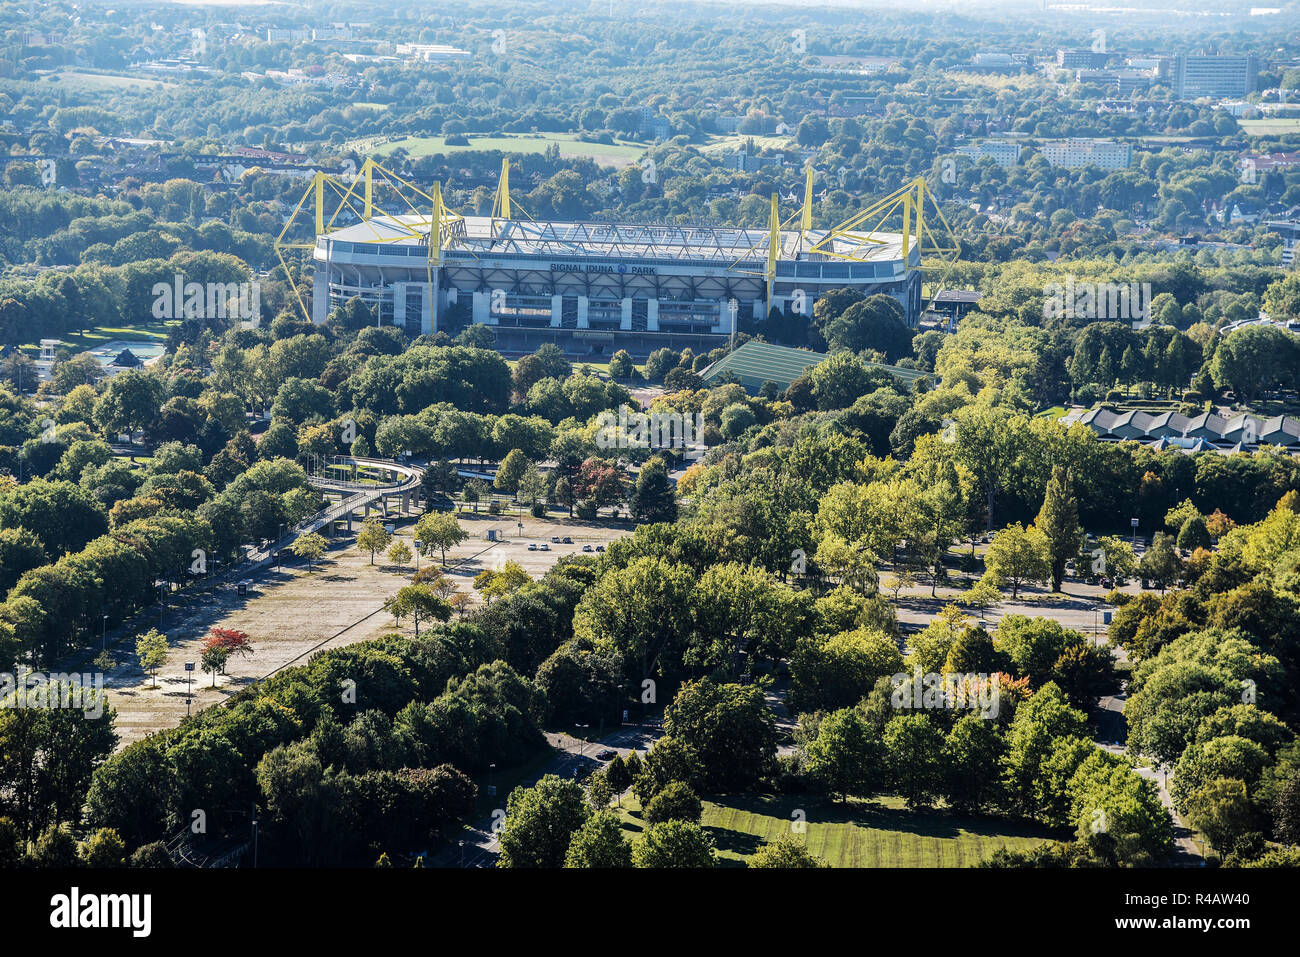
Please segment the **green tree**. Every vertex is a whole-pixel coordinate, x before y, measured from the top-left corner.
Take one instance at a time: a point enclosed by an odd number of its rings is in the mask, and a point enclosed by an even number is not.
[[[446,551],[468,538],[470,534],[462,528],[453,514],[436,512],[427,512],[416,522],[414,533],[421,543],[421,549],[425,551],[434,548],[441,550],[442,566],[446,568]]]
[[[1078,518],[1078,506],[1070,473],[1063,466],[1054,466],[1047,486],[1043,503],[1034,525],[1046,537],[1050,587],[1053,592],[1060,592],[1067,561],[1076,557],[1080,549],[1082,533]]]
[[[651,869],[680,868],[707,868],[715,866],[715,854],[713,842],[699,825],[690,821],[671,820],[656,824],[649,824],[633,848],[632,857],[634,867]]]
[[[543,776],[532,788],[516,788],[508,798],[504,826],[499,835],[500,849],[499,867],[516,868],[555,868],[563,866],[574,836],[587,821],[590,815],[581,786],[572,781],[566,781],[553,774]]]
[[[1042,582],[1050,576],[1049,555],[1049,544],[1045,535],[1032,525],[1027,529],[1017,523],[998,531],[985,556],[987,573],[997,586],[1011,585],[1013,599],[1018,597],[1019,588],[1030,582]]]
[[[388,559],[400,569],[405,567],[412,560],[412,549],[400,540],[393,543],[387,553]]]
[[[843,800],[850,796],[867,797],[876,792],[883,783],[883,748],[869,724],[855,708],[845,708],[826,715],[821,721],[815,737],[805,748],[805,771],[824,791]]]
[[[892,786],[906,801],[910,808],[929,807],[943,793],[944,749],[944,736],[925,714],[905,714],[894,717],[886,726],[883,737],[887,765]]]
[[[607,765],[605,771],[605,777],[617,798],[620,808],[622,795],[632,783],[633,777],[621,755],[616,755]]]
[[[506,457],[499,468],[494,479],[493,486],[496,490],[508,494],[515,494],[518,489],[519,482],[531,463],[525,454],[519,449],[513,449]]]
[[[662,460],[656,457],[649,460],[640,470],[630,501],[630,510],[633,519],[638,522],[674,522],[678,516],[673,487],[668,477],[667,470]]]
[[[809,868],[823,868],[830,867],[827,863],[811,853],[804,842],[790,835],[786,835],[773,841],[766,842],[746,863],[749,868],[779,868],[786,869]]]
[[[370,552],[370,564],[374,565],[374,556],[377,551],[382,551],[388,547],[393,537],[379,520],[373,518],[366,521],[359,532],[357,538],[357,545],[360,550]]]
[[[703,805],[691,787],[683,781],[677,781],[669,784],[660,790],[648,803],[645,808],[645,819],[652,824],[670,820],[699,821],[703,812]]]
[[[321,558],[327,546],[326,538],[317,533],[311,532],[300,536],[288,546],[288,551],[300,558],[305,558],[308,562],[310,572],[314,566],[315,562]]]
[[[628,867],[632,866],[631,845],[622,833],[622,827],[617,815],[608,811],[600,811],[591,815],[573,835],[564,859],[564,868],[605,868]]]
[[[414,623],[417,638],[421,622],[430,620],[446,622],[450,619],[452,610],[450,604],[438,596],[432,588],[427,585],[412,584],[403,587],[386,599],[383,605],[384,609],[394,615],[395,620],[410,616]]]
[[[135,649],[141,668],[152,677],[156,688],[156,673],[167,661],[169,657],[169,646],[166,636],[156,629],[152,629],[137,638]]]
[[[1165,533],[1157,532],[1154,537],[1152,545],[1141,558],[1138,570],[1142,578],[1155,584],[1163,594],[1168,586],[1175,584],[1181,575],[1183,563],[1176,550],[1173,537]]]
[[[1253,806],[1248,796],[1246,784],[1240,780],[1220,777],[1208,781],[1189,796],[1186,803],[1186,816],[1188,825],[1205,835],[1206,840],[1223,856],[1247,833],[1258,830],[1258,824]]]

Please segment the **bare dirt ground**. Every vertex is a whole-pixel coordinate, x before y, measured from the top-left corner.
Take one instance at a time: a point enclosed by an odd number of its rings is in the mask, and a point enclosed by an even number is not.
[[[243,598],[233,586],[173,603],[166,610],[161,627],[171,643],[170,657],[154,679],[144,674],[135,661],[132,637],[122,642],[113,654],[119,663],[105,674],[109,705],[116,710],[120,748],[155,731],[177,725],[189,707],[196,710],[219,703],[256,680],[286,666],[306,663],[311,653],[412,629],[408,620],[399,628],[382,608],[384,600],[409,581],[415,565],[399,570],[378,553],[372,567],[369,554],[356,549],[354,536],[339,535],[313,571],[297,560],[262,574]],[[563,518],[540,520],[524,513],[522,537],[517,515],[489,516],[482,510],[457,516],[471,537],[447,553],[448,573],[464,592],[473,596],[472,579],[481,571],[515,560],[534,578],[541,577],[564,554],[582,553],[583,545],[594,547],[631,533],[631,523],[585,522]],[[252,657],[231,659],[225,675],[211,676],[198,670],[202,641],[214,625],[247,631],[255,649]],[[396,537],[411,545],[414,517],[397,520]],[[573,538],[573,544],[551,544],[551,536]],[[528,551],[528,544],[545,542],[549,551]],[[437,554],[421,559],[421,566],[442,562]],[[486,541],[490,528],[506,541]],[[192,682],[187,682],[186,662],[193,662]],[[140,630],[159,625],[157,616]]]

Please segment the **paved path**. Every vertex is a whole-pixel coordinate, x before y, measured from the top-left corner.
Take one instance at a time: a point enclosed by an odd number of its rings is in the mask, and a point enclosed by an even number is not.
[[[551,760],[539,771],[518,786],[531,787],[546,774],[556,774],[566,778],[573,778],[575,770],[594,770],[606,763],[593,758],[596,753],[605,749],[614,750],[624,756],[634,750],[645,753],[662,733],[657,727],[646,725],[625,725],[597,741],[584,741],[561,732],[546,732],[547,743],[556,751]],[[499,853],[498,829],[504,818],[504,807],[509,794],[498,792],[499,809],[476,825],[467,827],[459,837],[453,840],[451,847],[434,856],[429,863],[431,867],[493,868]]]

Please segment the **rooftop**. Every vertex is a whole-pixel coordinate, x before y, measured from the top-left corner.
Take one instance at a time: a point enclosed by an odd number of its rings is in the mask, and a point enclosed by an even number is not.
[[[470,216],[453,221],[444,233],[443,250],[461,250],[478,255],[519,254],[565,256],[595,256],[668,260],[765,261],[767,253],[768,230],[702,225],[622,224],[492,219],[485,216]],[[399,216],[380,216],[324,234],[321,238],[341,242],[426,245],[430,217],[410,214]],[[838,255],[881,261],[901,259],[901,235],[894,233],[844,233],[832,241],[830,249]],[[781,259],[835,259],[809,249],[827,235],[825,231],[811,230],[806,238],[793,229],[781,231]]]

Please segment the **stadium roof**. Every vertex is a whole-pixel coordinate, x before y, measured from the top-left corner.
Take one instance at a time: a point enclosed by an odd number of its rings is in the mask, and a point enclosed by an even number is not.
[[[750,340],[703,370],[700,376],[706,385],[715,385],[728,373],[748,391],[757,392],[767,380],[774,382],[784,390],[796,379],[810,368],[819,364],[827,358],[826,354]],[[882,369],[896,375],[909,385],[926,373],[882,364],[867,363],[867,367]]]
[[[692,225],[590,223],[495,219],[485,216],[469,216],[453,221],[443,235],[444,250],[463,250],[477,255],[514,254],[565,256],[595,256],[655,260],[765,261],[769,234],[766,229]],[[429,216],[410,215],[377,217],[329,232],[320,238],[338,242],[425,244],[429,226]],[[902,259],[901,237],[898,233],[842,233],[830,245],[836,255],[881,261]],[[782,230],[780,258],[818,260],[835,258],[820,253],[805,252],[827,234],[823,231],[811,230],[806,237],[796,230]]]

